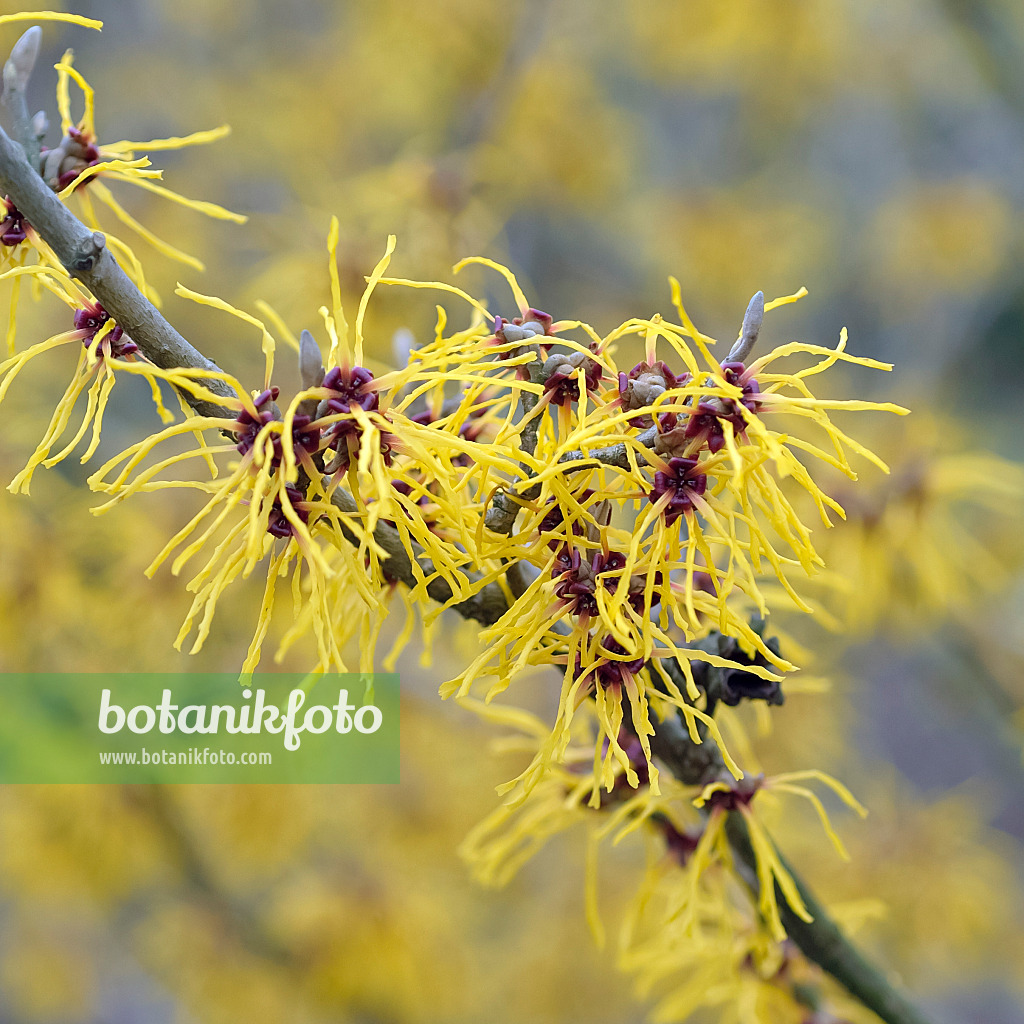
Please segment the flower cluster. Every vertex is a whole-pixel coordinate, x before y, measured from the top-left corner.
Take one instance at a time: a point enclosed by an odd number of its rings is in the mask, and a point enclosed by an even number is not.
[[[807,608],[790,577],[812,574],[821,561],[783,483],[806,492],[823,523],[842,508],[819,488],[796,453],[809,454],[854,477],[844,449],[872,457],[833,424],[828,411],[837,408],[901,410],[893,405],[815,400],[804,379],[840,360],[883,366],[845,353],[845,334],[834,351],[794,342],[744,365],[734,359],[719,365],[675,295],[680,321],[632,320],[603,337],[582,321],[554,321],[528,303],[512,273],[486,259],[463,261],[493,267],[507,279],[521,315],[495,317],[460,288],[384,277],[395,240],[369,278],[350,337],[336,274],[337,223],[329,241],[333,307],[321,310],[329,344],[326,361],[309,331],[297,342],[280,322],[274,327],[298,353],[303,386],[282,412],[271,379],[276,343],[264,322],[219,300],[178,287],[183,296],[219,308],[260,329],[267,361],[263,390],[251,396],[225,375],[235,394],[226,417],[177,423],[109,462],[91,479],[117,502],[139,489],[181,485],[157,480],[157,471],[190,457],[210,460],[224,450],[240,455],[223,481],[197,482],[209,502],[154,563],[153,570],[206,520],[211,525],[173,561],[175,572],[229,523],[228,509],[248,510],[191,585],[198,593],[179,643],[200,611],[203,615],[194,649],[201,645],[219,596],[230,580],[250,575],[278,539],[287,541],[292,555],[272,563],[265,606],[246,667],[256,665],[278,576],[304,573],[308,619],[317,643],[319,667],[344,666],[344,638],[377,636],[394,596],[459,609],[482,622],[480,653],[441,693],[466,699],[480,684],[491,701],[530,666],[559,666],[563,677],[556,719],[529,767],[508,786],[526,794],[565,755],[574,717],[585,702],[597,715],[595,790],[612,788],[621,769],[632,786],[642,777],[620,743],[624,728],[644,754],[643,776],[656,792],[660,781],[649,744],[656,719],[678,712],[694,734],[710,729],[734,775],[741,775],[709,713],[709,701],[780,700],[779,675],[794,668],[752,623],[768,611],[761,577],[769,571],[797,606]],[[470,326],[436,339],[412,352],[407,365],[378,376],[364,366],[363,323],[369,297],[378,283],[440,288],[470,302]],[[218,428],[231,442],[218,448],[200,447],[139,470],[150,450],[201,429]],[[767,424],[774,416],[809,421],[825,434],[833,451]],[[643,337],[647,352],[629,371],[618,371],[614,352],[632,335]],[[769,371],[776,358],[798,352],[818,360],[789,375]],[[740,336],[750,338],[766,310],[799,295],[767,304],[756,296]],[[718,687],[711,698],[704,681],[710,671],[729,672],[743,685]],[[729,651],[700,642],[711,633],[731,639]],[[372,643],[361,644],[362,665],[372,664]]]
[[[625,720],[650,761],[651,705],[660,717],[672,706],[695,727],[706,724],[698,702],[697,664],[738,665],[695,644],[712,629],[736,639],[744,677],[761,681],[747,692],[778,696],[778,674],[793,667],[750,626],[750,614],[767,615],[763,578],[770,573],[797,608],[809,609],[796,584],[822,564],[794,502],[804,492],[824,527],[843,509],[813,481],[807,456],[855,478],[847,453],[881,461],[839,429],[828,415],[833,409],[903,411],[896,405],[814,399],[806,379],[842,360],[883,369],[885,364],[848,355],[845,332],[834,350],[795,342],[751,359],[763,313],[800,297],[801,293],[765,304],[760,295],[751,304],[736,346],[742,355],[719,362],[710,354],[713,341],[693,326],[672,283],[679,324],[659,316],[629,321],[604,336],[580,321],[556,321],[531,306],[511,273],[487,260],[470,260],[498,270],[509,283],[519,316],[494,315],[456,286],[385,278],[386,284],[438,288],[470,302],[473,322],[467,332],[437,338],[413,352],[408,366],[390,377],[413,401],[454,382],[461,392],[443,400],[448,414],[432,423],[442,436],[459,437],[471,413],[485,407],[497,425],[489,449],[459,471],[460,519],[444,525],[479,567],[514,566],[512,598],[500,618],[481,632],[482,653],[441,692],[466,698],[485,679],[487,700],[496,698],[527,666],[560,665],[564,673],[559,712],[548,742],[519,780],[527,789],[564,755],[573,716],[583,700],[593,699],[603,724],[595,754],[603,766],[602,786],[612,785],[616,764],[628,765],[618,737]],[[643,340],[645,359],[621,371],[615,355],[633,335]],[[813,362],[790,373],[773,373],[776,360],[801,353]],[[495,465],[502,454],[515,458],[511,474]],[[809,424],[822,438],[796,429]],[[651,785],[657,786],[657,770],[650,764]]]

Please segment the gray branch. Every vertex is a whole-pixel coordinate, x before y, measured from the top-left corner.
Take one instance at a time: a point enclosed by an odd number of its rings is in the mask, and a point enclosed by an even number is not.
[[[559,458],[559,464],[579,462],[583,459],[583,464],[570,467],[569,472],[592,467],[591,464],[601,464],[626,469],[630,467],[627,453],[628,447],[624,441],[616,444],[588,452],[577,450],[566,453]],[[658,432],[656,427],[652,427],[635,436],[634,446],[653,448]]]

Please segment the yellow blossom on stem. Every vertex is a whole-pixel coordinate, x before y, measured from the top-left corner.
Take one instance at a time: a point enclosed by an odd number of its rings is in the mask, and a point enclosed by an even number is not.
[[[318,654],[317,670],[348,667],[342,650],[348,638],[360,638],[360,669],[371,670],[375,643],[399,584],[388,571],[387,554],[372,536],[381,524],[395,531],[405,549],[419,554],[410,560],[414,582],[403,601],[425,600],[428,586],[440,579],[449,587],[452,603],[470,597],[499,573],[470,574],[470,557],[456,542],[463,526],[455,462],[476,453],[476,442],[388,408],[387,383],[350,360],[361,353],[363,323],[367,302],[395,243],[392,238],[387,255],[369,281],[355,321],[355,345],[350,348],[347,323],[339,300],[332,310],[322,310],[336,364],[324,368],[312,336],[305,332],[301,343],[282,331],[287,342],[299,348],[304,385],[281,414],[275,404],[280,391],[271,384],[277,343],[262,320],[219,299],[178,286],[178,295],[236,317],[259,331],[265,364],[264,390],[251,396],[229,374],[218,375],[234,392],[235,398],[212,397],[225,411],[223,416],[189,417],[136,444],[106,463],[90,479],[91,486],[112,496],[100,512],[137,493],[170,488],[192,488],[206,496],[205,505],[167,544],[147,570],[152,574],[167,559],[176,575],[205,548],[208,559],[187,586],[196,595],[176,642],[180,647],[195,627],[192,651],[199,651],[208,635],[219,599],[230,583],[251,576],[259,564],[268,566],[260,617],[244,668],[250,672],[258,662],[283,579],[291,579],[294,623],[282,639],[279,657],[304,633],[313,634]],[[162,474],[198,459],[211,469],[210,480],[165,479]],[[160,448],[191,436],[199,441],[194,448],[151,459]],[[232,441],[211,446],[201,435],[214,429]],[[218,468],[226,456],[238,456],[224,468]],[[336,225],[329,245],[336,245]]]
[[[780,917],[776,892],[776,884],[793,912],[804,921],[812,920],[789,870],[783,862],[753,808],[760,792],[784,792],[800,796],[808,800],[816,811],[826,832],[841,857],[848,858],[846,850],[834,830],[819,797],[805,786],[796,784],[808,780],[816,780],[828,786],[849,806],[862,816],[868,813],[843,784],[817,769],[782,774],[766,779],[762,776],[745,777],[737,783],[721,781],[709,783],[693,801],[694,805],[709,812],[704,834],[713,834],[718,857],[731,858],[724,836],[725,819],[728,813],[737,812],[744,817],[755,859],[759,892],[759,909],[770,932],[777,942],[783,940],[786,934]]]
[[[591,706],[589,713],[578,715],[572,725],[572,739],[558,764],[552,764],[539,783],[508,798],[469,833],[459,851],[483,884],[502,886],[555,835],[586,821],[593,826],[591,839],[598,843],[610,837],[616,844],[654,817],[687,813],[686,787],[669,778],[662,793],[646,785],[637,791],[635,782],[627,782],[625,766],[615,763],[613,787],[604,794],[593,756],[594,736],[601,729]],[[468,697],[459,701],[493,723],[514,730],[512,734],[492,745],[497,752],[532,752],[547,743],[549,728],[531,712],[505,705],[487,704]],[[636,738],[622,740],[635,759],[635,771],[647,771]],[[594,808],[611,812],[603,820],[594,815]],[[696,822],[697,816],[689,809],[689,816]]]
[[[934,623],[936,616],[964,619],[982,594],[993,592],[1006,585],[1024,556],[1017,534],[1000,525],[1009,509],[1018,508],[1024,499],[1024,472],[1019,465],[989,453],[965,448],[956,423],[915,417],[914,427],[886,441],[894,450],[892,473],[841,493],[848,520],[829,533],[822,547],[829,570],[818,579],[818,591],[843,627],[861,632],[880,626],[919,628],[923,622]]]
[[[159,238],[132,216],[120,203],[104,182],[125,182],[209,217],[243,223],[248,218],[210,202],[187,198],[159,183],[164,173],[152,167],[148,156],[136,156],[137,152],[148,153],[210,143],[226,137],[230,131],[229,126],[145,142],[99,142],[96,129],[94,91],[74,65],[72,51],[68,50],[55,67],[58,72],[57,95],[63,138],[56,148],[42,153],[44,178],[65,202],[74,196],[83,222],[96,231],[101,229],[91,197],[95,196],[121,223],[134,231],[167,257],[200,271],[204,269],[201,261],[174,245]],[[141,263],[128,245],[114,236],[108,235],[107,242],[145,293],[146,289]],[[84,110],[77,122],[71,112],[71,86],[73,82],[81,91]]]
[[[841,784],[819,771],[794,772],[769,778],[749,777],[737,782],[714,782],[699,789],[668,778],[660,793],[645,784],[637,790],[619,767],[614,787],[594,803],[586,798],[599,787],[589,752],[598,724],[593,714],[574,721],[572,741],[560,763],[551,766],[541,781],[515,798],[509,798],[470,831],[459,851],[482,883],[502,886],[555,835],[582,825],[587,831],[587,918],[599,945],[605,940],[600,911],[599,846],[609,839],[615,844],[639,833],[648,839],[648,868],[622,923],[618,942],[621,967],[637,975],[641,996],[661,989],[657,1018],[700,1006],[732,1003],[739,992],[762,1012],[794,1011],[796,990],[786,987],[794,970],[813,981],[795,950],[786,945],[774,891],[777,882],[794,914],[810,920],[790,873],[781,860],[753,807],[773,792],[799,795],[811,802],[840,853],[846,856],[817,795],[803,783],[821,781],[861,814],[864,810]],[[513,731],[493,745],[496,752],[530,752],[546,741],[547,725],[529,712],[465,698],[464,702],[492,723]],[[741,815],[753,850],[757,897],[733,869],[734,857],[726,827],[730,813]],[[637,773],[645,773],[645,758],[635,737],[622,737]],[[757,899],[759,915],[751,918],[744,900]],[[704,989],[696,980],[714,980],[713,992]]]
[[[675,911],[677,898],[686,885],[686,875],[668,856],[652,863],[621,931],[619,966],[636,978],[637,995],[642,999],[655,998],[649,1019],[666,1024],[686,1019],[705,1010],[744,1024],[805,1024],[808,1020],[807,994],[820,985],[820,976],[790,944],[775,942],[758,921],[753,921],[740,909],[730,904],[724,892],[719,899],[708,890],[699,940],[687,933]],[[729,878],[722,872],[717,880],[727,887]]]
[[[162,370],[144,358],[134,343],[95,300],[70,277],[39,265],[15,268],[0,275],[27,274],[57,296],[73,311],[73,328],[47,339],[11,356],[0,364],[0,403],[18,374],[34,359],[60,347],[74,344],[78,349],[77,362],[70,382],[57,405],[42,439],[23,470],[18,473],[7,488],[14,493],[28,493],[34,472],[40,466],[49,468],[68,457],[89,432],[90,440],[80,460],[83,464],[90,459],[99,443],[104,413],[118,374],[142,376],[149,381],[154,406],[165,423],[174,418],[164,405],[160,390],[161,381],[199,393],[205,390],[184,370]],[[52,452],[67,431],[79,399],[85,394],[86,406],[79,426],[56,454]]]
[[[196,594],[176,642],[180,647],[198,619],[192,651],[198,651],[206,640],[220,595],[235,579],[250,577],[257,565],[270,556],[261,616],[244,669],[251,672],[259,656],[279,577],[292,575],[297,596],[303,585],[317,613],[313,626],[322,667],[342,664],[337,642],[331,631],[327,582],[331,571],[308,525],[312,506],[330,528],[353,527],[344,514],[329,503],[316,473],[300,490],[296,473],[281,473],[283,423],[274,414],[277,389],[269,387],[251,396],[228,374],[217,375],[236,392],[235,399],[209,396],[227,410],[224,416],[189,417],[132,446],[103,465],[90,479],[90,486],[114,496],[94,511],[102,512],[137,492],[186,487],[208,495],[206,505],[167,543],[146,572],[151,575],[176,552],[171,569],[176,575],[203,547],[213,547],[207,561],[187,586]],[[276,344],[262,322],[220,300],[179,289],[184,296],[226,311],[261,329],[268,379]],[[160,479],[161,472],[198,458],[211,470],[211,480]],[[163,443],[192,435],[197,441],[196,448],[175,452],[142,469],[143,462]],[[298,436],[288,440],[297,447],[311,448],[318,438],[305,429],[307,422],[292,425]],[[209,446],[201,432],[213,429],[235,441]],[[241,455],[222,477],[216,461],[230,451]],[[285,539],[283,550],[275,550],[276,539]]]

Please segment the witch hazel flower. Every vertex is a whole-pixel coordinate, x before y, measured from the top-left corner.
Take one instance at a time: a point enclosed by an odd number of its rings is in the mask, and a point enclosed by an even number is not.
[[[10,247],[17,246],[26,239],[29,226],[25,221],[24,216],[10,200],[9,197],[4,197],[0,202],[0,213],[4,213],[0,220],[0,244]]]
[[[740,410],[740,405],[750,414],[757,414],[761,406],[760,389],[751,369],[746,368],[742,362],[726,362],[721,365],[722,376],[726,384],[740,389],[741,394],[738,399],[714,397],[704,398],[697,401],[695,410],[688,419],[683,436],[698,447],[706,447],[714,455],[726,445],[724,425],[726,421],[731,424],[735,434],[742,436],[747,419]]]
[[[78,347],[78,359],[65,392],[57,404],[45,433],[26,465],[7,487],[14,493],[28,493],[35,470],[40,467],[49,468],[64,460],[89,433],[90,439],[80,460],[83,464],[91,458],[99,443],[105,411],[119,373],[145,377],[150,383],[152,398],[158,414],[165,423],[174,418],[163,404],[158,380],[195,388],[186,370],[163,370],[142,357],[137,346],[109,315],[102,305],[66,274],[52,273],[48,267],[33,265],[14,268],[0,275],[0,279],[15,274],[31,275],[71,309],[73,327],[12,355],[0,363],[0,403],[14,381],[30,362],[65,346]],[[84,413],[70,440],[54,454],[54,450],[70,430],[77,403],[84,394],[86,400]]]
[[[90,487],[113,496],[95,511],[104,511],[138,492],[181,486],[180,480],[163,480],[159,473],[169,465],[196,458],[209,467],[210,480],[192,479],[187,484],[207,497],[206,503],[168,542],[146,570],[152,576],[167,559],[175,576],[205,548],[206,560],[188,583],[195,597],[174,643],[179,650],[195,629],[191,652],[199,652],[208,636],[221,595],[235,580],[248,578],[260,566],[266,566],[267,579],[261,615],[242,671],[252,671],[258,662],[279,579],[290,577],[295,588],[304,587],[315,619],[311,626],[321,667],[345,665],[330,625],[333,603],[329,582],[335,571],[316,534],[323,526],[319,519],[330,511],[313,459],[320,447],[320,432],[307,414],[290,409],[283,418],[275,404],[280,389],[269,385],[251,395],[230,374],[217,374],[233,396],[208,395],[222,411],[218,415],[190,416],[137,443],[104,464],[90,479]],[[276,343],[261,321],[219,299],[180,288],[178,293],[203,305],[220,309],[261,330],[267,381],[271,377]],[[165,442],[176,442],[180,438],[195,438],[196,447],[147,465],[147,459]],[[202,431],[215,431],[228,441],[209,445]],[[329,523],[347,525],[344,515],[336,510]]]
[[[601,639],[600,647],[605,656],[591,670],[590,675],[595,685],[605,690],[635,684],[634,680],[644,667],[647,659],[629,651],[610,634]],[[645,759],[644,764],[645,771],[649,771],[649,766]]]
[[[96,353],[98,357],[124,358],[137,352],[139,347],[124,334],[123,328],[113,322],[102,305],[98,302],[88,303],[74,313],[75,329],[86,348],[96,351],[98,346],[102,346]],[[108,332],[103,330],[108,324],[112,325]]]
[[[494,316],[494,343],[503,346],[500,358],[507,359],[522,356],[531,345],[540,345],[539,351],[546,356],[549,345],[540,343],[536,339],[552,336],[553,318],[548,314],[533,307],[528,307],[521,316],[506,319],[499,315]],[[525,367],[519,367],[518,375],[525,378],[529,376],[528,371]]]
[[[794,914],[804,921],[812,920],[794,880],[763,825],[759,811],[761,802],[774,793],[786,793],[807,800],[815,811],[826,834],[841,857],[848,860],[849,856],[817,794],[803,783],[816,780],[830,789],[850,808],[863,818],[868,812],[844,785],[820,769],[808,769],[766,777],[761,774],[745,774],[739,779],[716,780],[706,784],[693,801],[693,805],[707,815],[702,845],[711,855],[704,860],[703,869],[714,860],[731,857],[724,835],[725,823],[731,813],[740,813],[746,823],[760,887],[758,907],[774,940],[780,942],[787,937],[781,920],[776,890],[782,893]]]
[[[295,528],[284,511],[281,496],[273,502],[267,522],[267,533],[274,537],[287,539],[294,535]],[[306,496],[297,488],[286,485],[284,490],[287,500],[303,525],[308,525],[309,519],[308,506],[304,504]]]
[[[106,182],[127,183],[214,219],[245,223],[246,218],[214,203],[185,197],[161,184],[163,172],[152,167],[148,156],[135,156],[138,151],[154,152],[210,143],[226,137],[231,130],[226,126],[192,133],[186,136],[139,142],[126,141],[100,142],[95,121],[95,92],[74,65],[73,52],[69,49],[55,66],[58,74],[57,99],[63,136],[58,145],[41,153],[41,174],[64,202],[74,197],[84,223],[94,230],[103,230],[111,247],[125,257],[129,273],[139,275],[140,265],[128,245],[98,223],[93,198],[119,221],[167,257],[201,271],[205,269],[201,261],[159,237],[134,218],[118,201]],[[72,82],[80,90],[84,110],[77,122],[71,112]],[[138,284],[145,291],[144,280]]]
[[[675,457],[662,464],[663,468],[657,470],[654,476],[653,485],[648,495],[649,499],[663,515],[666,525],[671,525],[681,516],[694,511],[696,498],[704,494],[707,488],[707,474],[701,471],[701,463],[696,459]]]
[[[626,556],[616,551],[598,551],[587,561],[577,548],[564,547],[556,557],[552,572],[557,581],[553,591],[561,601],[563,610],[585,620],[600,613],[596,592],[599,587],[614,590],[618,581],[618,576],[626,564]]]
[[[42,149],[42,154],[45,178],[47,171],[51,175],[50,179],[53,189],[59,192],[75,184],[88,168],[97,167],[102,161],[101,153],[90,134],[75,126],[69,126],[62,144],[53,150]],[[91,179],[82,176],[81,184],[86,184]]]
[[[603,376],[603,369],[599,363],[584,352],[575,351],[567,353],[560,353],[549,356],[543,367],[545,397],[552,405],[565,406],[572,402],[579,402],[581,393],[580,370],[582,370],[582,385],[589,394],[595,392]]]
[[[280,395],[280,389],[273,385],[252,398],[252,410],[243,407],[231,428],[232,432],[238,439],[236,450],[244,456],[251,456],[261,435],[266,437],[268,444],[255,459],[258,464],[267,459],[275,470],[285,461],[284,425],[274,403]],[[290,437],[289,454],[304,465],[313,468],[309,458],[321,449],[321,431],[308,414],[298,413],[289,418],[288,429]],[[282,422],[281,431],[263,431],[269,424]]]
[[[333,368],[327,372],[319,387],[329,395],[317,405],[316,415],[318,420],[325,420],[330,424],[322,429],[325,448],[333,449],[334,454],[325,466],[326,473],[343,473],[359,455],[365,425],[370,418],[369,414],[377,414],[376,418],[387,423],[389,418],[379,412],[379,385],[375,383],[373,372],[361,366]],[[390,466],[395,438],[381,429],[378,442],[380,454],[386,466]]]

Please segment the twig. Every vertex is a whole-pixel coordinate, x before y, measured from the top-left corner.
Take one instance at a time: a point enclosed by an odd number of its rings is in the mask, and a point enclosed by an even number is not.
[[[571,463],[582,463],[570,467],[567,471],[572,472],[590,467],[591,462],[626,469],[630,468],[627,452],[629,447],[624,441],[619,443],[589,452],[577,450],[563,454],[558,460],[558,464]],[[645,448],[653,448],[658,432],[656,427],[652,427],[635,436],[634,445]]]

